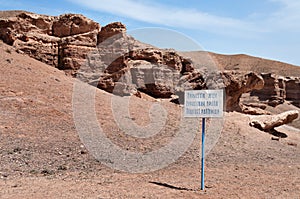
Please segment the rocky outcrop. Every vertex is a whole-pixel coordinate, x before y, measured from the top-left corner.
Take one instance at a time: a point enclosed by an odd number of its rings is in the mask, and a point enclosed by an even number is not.
[[[91,20],[82,15],[78,14],[65,14],[58,17],[54,17],[54,19],[52,22],[52,36],[61,37],[59,38],[67,37],[69,36],[82,34],[95,31],[95,30],[99,31],[100,30],[100,26],[98,23]]]
[[[286,91],[286,100],[291,102],[294,105],[298,107],[300,107],[300,77],[289,77],[285,79]]]
[[[146,48],[142,49],[135,49],[119,57],[106,67],[102,74],[100,74],[99,82],[97,86],[100,88],[110,92],[114,92],[117,90],[118,94],[120,89],[115,88],[116,84],[123,90],[127,88],[132,91],[140,91],[148,94],[151,96],[161,98],[170,98],[177,90],[182,73],[183,65],[186,65],[186,61],[174,51],[155,49],[157,48]],[[126,94],[130,94],[130,90],[123,93]]]
[[[182,98],[184,90],[189,89],[203,89],[208,87],[205,81],[207,74],[203,71],[195,70],[193,61],[190,59],[179,55],[176,51],[169,49],[159,49],[149,45],[142,45],[123,33],[119,33],[118,35],[114,35],[111,39],[105,41],[98,46],[98,51],[92,55],[92,60],[101,60],[94,64],[94,61],[88,63],[88,66],[81,68],[78,72],[78,76],[84,81],[94,84],[98,79],[97,87],[107,91],[122,95],[136,94],[139,92],[143,92],[153,97],[160,98],[170,98],[174,95],[180,95],[180,101]],[[113,48],[113,52],[109,51]],[[97,72],[98,76],[94,76]]]
[[[113,36],[121,33],[125,33],[126,31],[126,26],[123,24],[119,22],[115,22],[110,24],[109,24],[105,26],[101,29],[101,32],[99,32],[98,37],[98,44]]]
[[[97,50],[97,44],[105,39],[118,33],[126,31],[126,27],[122,24],[118,22],[110,24],[100,29],[100,25],[98,23],[79,14],[65,14],[58,17],[42,15],[26,12],[11,12],[12,14],[6,11],[5,17],[0,17],[0,38],[6,43],[15,47],[19,52],[23,52],[38,60],[63,70],[69,71],[74,74],[86,60],[87,55],[92,51]]]
[[[133,92],[141,91],[157,98],[170,98],[176,95],[178,96],[179,103],[183,103],[183,94],[184,90],[195,89],[220,88],[225,88],[226,92],[226,109],[230,111],[237,110],[241,110],[239,103],[239,99],[243,93],[262,88],[264,83],[262,77],[255,73],[241,73],[230,71],[225,71],[221,73],[215,72],[216,73],[207,74],[204,68],[202,71],[193,67],[193,62],[189,62],[187,58],[183,58],[174,51],[167,51],[151,48],[142,49],[134,50],[125,55],[118,58],[106,68],[104,72],[100,76],[99,81],[97,86],[109,92],[113,92],[119,94],[121,90],[123,95],[127,95]]]
[[[268,107],[264,104],[259,104],[255,103],[245,104],[242,103],[241,105],[242,111],[243,113],[253,115],[269,115],[272,113],[268,112],[270,111],[264,110]]]
[[[79,14],[67,14],[56,17],[35,14],[26,12],[23,12],[11,17],[0,18],[0,37],[4,42],[14,46],[19,51],[21,51],[38,60],[58,68],[66,70],[75,70],[79,68],[89,51],[94,50],[97,44],[97,36],[100,30],[100,25],[97,23]]]
[[[297,110],[293,110],[291,111],[287,111],[277,115],[261,116],[257,116],[251,119],[249,125],[264,131],[269,132],[273,130],[276,127],[286,124],[290,123],[294,120],[298,118],[299,113]]]
[[[201,63],[194,63],[193,59],[179,55],[176,51],[168,49],[165,50],[143,45],[132,38],[121,31],[119,34],[114,35],[109,39],[107,39],[98,46],[98,50],[89,55],[87,64],[78,70],[77,77],[86,82],[106,91],[120,95],[129,95],[134,94],[140,96],[139,91],[156,98],[175,98],[177,103],[184,103],[183,95],[185,90],[226,88],[226,104],[227,110],[240,110],[239,101],[242,93],[262,88],[263,84],[263,79],[257,73],[241,73],[230,71],[218,72],[216,68],[215,71],[210,71],[214,66],[207,65],[195,68],[195,64]],[[203,62],[209,63],[210,56],[203,56]]]
[[[136,40],[132,37],[123,32],[115,35],[101,42],[97,46],[97,50],[91,51],[88,55],[86,61],[77,72],[76,77],[83,81],[95,86],[97,86],[100,82],[99,80],[103,81],[103,89],[112,92],[114,85],[118,80],[124,73],[128,63],[129,59],[129,52],[139,49],[150,48],[151,46],[140,42]]]
[[[52,25],[55,17],[34,14],[32,13],[22,12],[17,15],[10,17],[0,18],[0,38],[7,44],[15,46],[17,50],[22,51],[34,58],[50,65],[57,65],[58,61],[58,44],[59,38],[52,36]]]
[[[259,100],[267,103],[267,104],[275,107],[276,106],[283,103],[285,98],[286,94],[285,86],[284,77],[283,77],[270,73],[266,74],[264,73],[260,75],[263,77],[265,83],[264,84],[263,88],[260,90],[255,90],[251,92],[251,95],[254,96],[258,96]]]
[[[224,71],[223,74],[224,83],[226,88],[226,108],[229,112],[230,111],[236,110],[241,111],[240,99],[243,93],[245,93],[249,92],[253,90],[258,90],[264,87],[264,82],[263,78],[259,75],[253,72],[247,73],[242,73],[235,71]]]
[[[6,17],[0,18],[0,38],[6,43],[10,45],[14,45],[12,44],[17,40],[25,41],[28,40],[27,33],[35,33],[35,34],[52,36],[52,26],[54,18],[55,17],[49,16],[41,15],[25,12],[21,12],[16,15],[11,15],[13,16],[6,15]]]
[[[262,76],[265,82],[264,87],[260,90],[253,90],[248,98],[248,102],[250,98],[255,99],[253,98],[257,97],[256,102],[264,103],[270,105],[274,107],[287,101],[291,102],[294,106],[300,107],[300,78],[298,77],[285,77],[277,75],[270,73],[263,73]]]
[[[90,32],[72,36],[64,37],[58,42],[58,68],[63,70],[67,70],[74,71],[78,70],[85,61],[87,56],[90,52],[95,50],[97,46],[97,36],[98,32],[99,31],[95,30]]]
[[[269,73],[258,74],[251,72],[226,71],[218,72],[221,67],[215,61],[208,52],[179,53],[173,50],[163,50],[142,43],[127,35],[125,25],[119,22],[109,24],[101,28],[98,23],[81,15],[75,14],[67,14],[59,16],[49,16],[20,11],[15,12],[0,13],[0,37],[4,42],[13,46],[19,51],[45,63],[65,71],[88,83],[110,92],[122,95],[138,94],[143,92],[157,98],[175,98],[179,103],[183,103],[184,90],[191,89],[207,89],[226,88],[226,104],[227,110],[242,110],[250,114],[261,114],[265,111],[240,104],[241,96],[245,93],[249,93],[248,99],[257,97],[260,102],[275,106],[287,100],[300,108],[300,78],[285,78]]]

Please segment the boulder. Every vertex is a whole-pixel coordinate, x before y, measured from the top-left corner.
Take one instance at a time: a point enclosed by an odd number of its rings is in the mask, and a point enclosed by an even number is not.
[[[275,128],[276,127],[286,124],[290,123],[294,120],[298,118],[299,112],[296,110],[290,110],[292,111],[287,111],[277,115],[261,116],[257,116],[252,118],[249,124],[254,127],[264,131],[269,132]]]
[[[272,114],[270,112],[265,110],[258,107],[257,107],[242,105],[242,112],[246,114],[255,115],[268,115]]]

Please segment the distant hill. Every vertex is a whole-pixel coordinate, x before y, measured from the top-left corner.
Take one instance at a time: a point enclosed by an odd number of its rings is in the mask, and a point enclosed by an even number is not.
[[[8,11],[0,11],[0,16],[1,18],[14,17],[20,14],[25,13],[23,12],[34,14],[31,12],[19,10],[10,10]]]
[[[248,71],[252,71],[260,73],[272,73],[284,76],[300,76],[300,67],[286,63],[257,57],[247,55],[243,54],[231,55],[225,55],[213,53],[210,52],[210,54],[217,63],[223,68],[227,70],[235,70]]]

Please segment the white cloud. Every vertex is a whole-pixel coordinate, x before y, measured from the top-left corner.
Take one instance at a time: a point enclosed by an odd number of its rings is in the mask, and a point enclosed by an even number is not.
[[[287,31],[300,32],[300,0],[268,0],[267,1],[280,5],[279,9],[273,13],[267,13],[261,16],[265,17],[251,18],[251,16],[244,20],[236,18],[217,16],[194,9],[190,9],[182,7],[176,7],[173,5],[166,5],[152,1],[120,0],[100,0],[102,1],[94,0],[73,0],[71,1],[94,10],[107,12],[112,14],[130,18],[136,20],[159,25],[164,25],[175,28],[186,28],[194,30],[203,30],[209,32],[246,38],[252,38],[264,32],[277,32],[282,30]]]
[[[277,11],[271,14],[268,20],[266,20],[266,23],[270,23],[270,27],[274,30],[282,30],[296,32],[300,32],[300,22],[299,24],[300,18],[300,1],[298,0],[268,0],[275,3],[279,3],[281,4],[281,8]]]
[[[161,4],[155,3],[157,4],[151,3],[151,4],[140,1],[128,0],[104,0],[100,1],[94,0],[72,0],[72,2],[82,5],[94,10],[104,11],[110,13],[117,15],[131,18],[137,20],[150,23],[161,25],[166,25],[172,27],[205,30],[212,32],[221,32],[222,29],[222,34],[239,34],[245,36],[245,32],[255,32],[260,30],[255,28],[255,27],[252,23],[233,18],[216,16],[193,9],[182,8],[178,8],[170,6],[166,6]]]
[[[271,12],[255,11],[247,17],[242,19],[231,17],[224,17],[203,12],[199,10],[182,7],[176,7],[176,2],[172,5],[165,5],[161,2],[150,0],[146,1],[138,0],[103,0],[99,1],[95,0],[68,0],[71,2],[97,11],[101,11],[144,22],[155,24],[159,26],[166,25],[176,29],[185,28],[191,29],[195,38],[201,29],[202,33],[218,33],[213,35],[213,41],[217,43],[214,49],[224,49],[223,51],[227,53],[244,52],[259,56],[263,55],[267,57],[284,61],[293,60],[293,64],[299,63],[298,57],[294,55],[299,47],[298,33],[300,33],[300,0],[262,0],[272,4],[268,5],[277,10]],[[206,46],[210,46],[209,41]]]

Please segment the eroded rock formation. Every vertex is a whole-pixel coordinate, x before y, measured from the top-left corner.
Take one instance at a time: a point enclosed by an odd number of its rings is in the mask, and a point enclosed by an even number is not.
[[[263,78],[265,83],[262,89],[260,90],[254,90],[250,93],[250,97],[249,98],[253,97],[257,97],[257,101],[270,105],[274,107],[287,101],[291,102],[294,106],[300,107],[300,78],[298,77],[285,77],[277,75],[270,73],[265,73],[261,74]]]
[[[104,71],[105,75],[102,75],[99,81],[98,87],[106,90],[113,93],[114,83],[119,81],[119,84],[131,85],[133,87],[137,90],[144,92],[154,97],[165,98],[169,98],[175,93],[182,73],[181,73],[183,66],[183,58],[174,51],[166,51],[153,48],[148,48],[144,49],[139,49],[131,51],[117,59],[108,66]]]
[[[223,73],[225,86],[226,86],[226,107],[228,111],[238,110],[240,111],[241,110],[240,99],[243,93],[245,93],[249,92],[253,90],[257,90],[262,89],[264,85],[264,81],[262,77],[259,75],[253,72],[247,73],[242,73],[234,71],[228,71]]]
[[[126,31],[126,26],[123,24],[119,22],[113,22],[115,23],[108,24],[108,25],[103,27],[99,33],[98,36],[98,44],[102,42],[111,37],[120,33],[125,33]]]
[[[277,115],[261,116],[257,116],[251,119],[250,124],[250,126],[252,126],[264,131],[269,132],[275,128],[276,127],[286,124],[290,123],[294,120],[298,118],[299,112],[296,110],[290,110],[292,111],[287,111]]]
[[[298,107],[300,107],[300,77],[288,77],[285,79],[286,95],[286,100],[291,102],[293,104]]]
[[[126,30],[125,26],[119,22],[107,25],[101,29],[100,24],[79,14],[66,14],[55,17],[56,16],[50,16],[35,14],[27,12],[19,12],[16,14],[0,18],[0,38],[6,43],[15,47],[18,51],[23,52],[36,59],[45,63],[61,69],[73,72],[79,69],[81,65],[85,62],[87,54],[96,49],[97,45],[100,42],[98,38],[102,39]]]
[[[251,92],[251,95],[258,96],[259,100],[267,103],[267,104],[275,107],[276,106],[283,103],[285,98],[286,94],[285,86],[284,77],[283,77],[270,73],[266,74],[264,73],[260,75],[263,77],[265,83],[264,84],[263,88],[260,90],[255,90]]]
[[[266,110],[267,106],[268,105],[258,102],[260,103],[246,103],[241,100],[242,101],[241,104],[242,112],[247,114],[254,115],[269,115],[272,113]]]
[[[240,110],[239,99],[243,93],[252,91],[254,89],[262,89],[264,82],[261,76],[253,72],[247,73],[241,73],[230,71],[218,72],[216,71],[208,74],[205,69],[201,70],[193,68],[193,62],[188,62],[188,59],[182,57],[174,51],[166,51],[150,48],[142,49],[134,50],[116,60],[117,64],[113,63],[106,68],[105,72],[100,75],[100,79],[97,86],[102,89],[119,94],[127,95],[133,92],[141,91],[154,97],[163,98],[170,98],[171,96],[178,95],[180,103],[183,103],[183,90],[192,89],[225,88],[226,92],[226,109],[230,111],[236,110]]]
[[[4,42],[13,46],[19,51],[45,63],[65,71],[88,83],[110,92],[122,95],[138,94],[142,92],[158,98],[178,98],[180,103],[183,103],[183,91],[189,89],[226,88],[226,109],[230,111],[242,109],[249,114],[264,114],[264,110],[256,110],[252,107],[246,106],[240,103],[240,99],[243,93],[248,93],[252,96],[256,96],[260,102],[275,106],[287,100],[300,107],[300,79],[292,77],[283,77],[273,74],[259,74],[251,72],[226,71],[218,72],[221,67],[219,63],[214,62],[209,53],[203,52],[196,52],[192,58],[172,50],[164,50],[139,42],[126,34],[126,26],[119,22],[111,23],[101,28],[100,24],[81,15],[75,14],[67,14],[59,16],[52,16],[40,15],[21,11],[16,12],[8,12],[0,15],[0,37]]]
[[[139,92],[144,92],[154,97],[163,98],[170,98],[176,94],[183,103],[183,90],[190,89],[221,88],[226,87],[227,101],[227,106],[231,110],[237,109],[240,96],[243,92],[247,92],[257,87],[256,76],[251,73],[242,77],[239,75],[228,72],[220,73],[216,71],[212,73],[208,71],[213,67],[208,64],[216,64],[209,61],[210,57],[203,57],[204,66],[196,70],[193,64],[193,60],[182,56],[173,50],[163,50],[138,42],[126,34],[126,26],[118,22],[113,23],[101,28],[99,24],[81,15],[73,14],[67,14],[56,17],[41,15],[25,12],[21,12],[13,16],[1,18],[0,37],[3,41],[15,47],[18,51],[23,52],[38,60],[73,74],[76,72],[77,77],[84,81],[94,85],[109,92],[113,92],[120,95],[136,94]],[[223,77],[226,83],[223,83]]]

